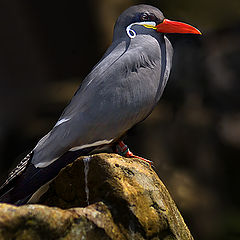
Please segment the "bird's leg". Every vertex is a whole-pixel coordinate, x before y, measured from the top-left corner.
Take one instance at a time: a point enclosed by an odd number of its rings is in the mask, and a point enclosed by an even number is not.
[[[131,152],[126,144],[125,145],[123,141],[119,141],[116,145],[116,153],[117,153],[122,156],[132,158],[137,158],[146,162],[151,166],[152,161],[146,159],[135,155]]]

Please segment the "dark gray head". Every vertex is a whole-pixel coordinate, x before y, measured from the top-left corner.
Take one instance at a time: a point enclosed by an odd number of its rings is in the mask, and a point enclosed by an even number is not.
[[[156,24],[157,25],[163,22],[164,18],[165,18],[162,12],[157,8],[149,5],[141,4],[142,5],[138,5],[132,6],[125,10],[118,18],[115,25],[115,28],[125,28],[130,24],[136,22],[150,21],[154,21]]]
[[[162,12],[157,8],[149,5],[141,4],[142,5],[138,5],[132,6],[125,10],[118,18],[115,24],[114,29],[114,38],[117,37],[121,37],[125,35],[126,35],[126,29],[130,24],[144,22],[155,22],[156,24],[157,25],[163,22],[164,18],[164,16]]]
[[[157,8],[149,5],[142,4],[140,5],[136,5],[129,8],[124,11],[118,18],[114,27],[114,40],[118,38],[127,36],[131,37],[131,31],[129,35],[128,30],[134,25],[141,25],[146,28],[150,29],[150,31],[154,30],[160,33],[186,33],[201,34],[199,30],[187,24],[180,22],[173,21],[166,19],[161,11]]]

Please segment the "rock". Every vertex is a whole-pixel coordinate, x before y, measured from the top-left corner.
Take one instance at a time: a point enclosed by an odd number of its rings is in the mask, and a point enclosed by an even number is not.
[[[169,240],[173,239],[184,240],[193,239],[185,223],[176,206],[165,187],[156,174],[148,164],[141,160],[125,158],[115,154],[97,154],[87,157],[81,157],[69,165],[62,169],[58,176],[51,182],[47,191],[40,199],[37,205],[33,204],[17,207],[6,204],[0,204],[0,239],[87,239],[91,240],[100,239],[140,239],[160,239]],[[87,188],[89,191],[89,206],[87,203]],[[84,171],[85,167],[89,167],[89,171]]]

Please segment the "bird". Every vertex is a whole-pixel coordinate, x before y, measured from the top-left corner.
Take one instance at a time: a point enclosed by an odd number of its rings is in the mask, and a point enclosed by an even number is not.
[[[123,137],[132,127],[146,119],[151,113],[161,97],[169,77],[172,63],[173,48],[166,34],[175,33],[186,34],[202,34],[197,28],[185,23],[167,19],[159,9],[149,5],[142,4],[132,6],[122,12],[116,21],[113,32],[113,41],[101,59],[81,83],[78,89],[54,126],[37,144],[34,148],[11,172],[0,188],[0,202],[21,205],[31,202],[32,196],[46,184],[56,177],[60,170],[68,164],[74,161],[77,157],[90,154],[94,151],[109,146],[118,153],[126,157],[136,157],[123,142]]]

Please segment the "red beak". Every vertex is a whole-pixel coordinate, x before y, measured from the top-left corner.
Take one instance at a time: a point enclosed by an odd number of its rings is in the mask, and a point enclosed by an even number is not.
[[[169,19],[164,19],[162,23],[158,24],[156,27],[158,32],[165,33],[186,33],[197,34],[201,34],[201,32],[199,30],[188,24],[180,22],[168,20]]]

